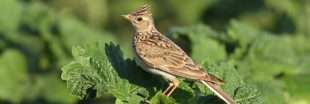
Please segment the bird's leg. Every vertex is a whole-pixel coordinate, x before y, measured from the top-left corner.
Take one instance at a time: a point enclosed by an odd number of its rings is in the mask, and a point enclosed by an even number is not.
[[[173,83],[173,87],[167,95],[168,98],[177,87],[178,87],[179,83],[178,79],[176,78],[174,78],[174,79],[170,81]]]
[[[165,79],[169,81],[170,82],[168,88],[163,92],[164,96],[167,92],[169,93],[165,96],[169,97],[171,94],[176,88],[177,86],[178,88],[179,83],[178,78],[177,80],[176,76],[170,74],[160,70],[156,69],[157,70],[152,70],[152,72],[160,75]],[[171,88],[172,86],[172,90],[170,90]]]
[[[173,85],[173,83],[169,83],[169,85],[163,93],[163,95],[166,95],[167,91],[169,91],[169,90]]]

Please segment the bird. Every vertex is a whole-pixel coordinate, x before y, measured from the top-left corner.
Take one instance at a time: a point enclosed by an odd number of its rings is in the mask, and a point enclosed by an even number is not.
[[[235,101],[218,86],[215,84],[224,84],[224,81],[210,74],[205,70],[204,70],[202,66],[198,64],[192,59],[177,45],[171,40],[157,30],[154,24],[153,18],[151,12],[151,6],[147,4],[141,6],[132,12],[121,16],[128,20],[129,20],[135,29],[134,36],[132,40],[132,48],[135,58],[136,63],[143,69],[148,72],[156,75],[160,76],[169,82],[169,86],[162,93],[168,97],[172,94],[172,93],[178,86],[180,82],[177,78],[181,77],[192,80],[201,82],[205,85],[220,98],[228,104],[235,104]]]

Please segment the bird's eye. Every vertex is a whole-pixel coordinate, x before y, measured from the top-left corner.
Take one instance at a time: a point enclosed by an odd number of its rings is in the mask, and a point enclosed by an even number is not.
[[[142,21],[142,17],[138,17],[137,19],[138,21]]]

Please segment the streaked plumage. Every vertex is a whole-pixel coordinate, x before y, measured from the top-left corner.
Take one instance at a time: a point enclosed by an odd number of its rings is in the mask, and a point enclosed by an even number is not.
[[[176,77],[182,77],[187,78],[193,80],[201,81],[203,83],[208,87],[222,99],[227,103],[232,104],[236,103],[232,99],[217,86],[216,87],[215,83],[223,83],[225,82],[213,76],[204,71],[201,66],[193,61],[182,49],[169,39],[158,31],[157,30],[154,25],[152,16],[150,12],[150,5],[145,5],[131,13],[127,15],[122,15],[132,23],[136,30],[135,35],[132,41],[132,47],[134,51],[136,58],[136,62],[145,70],[151,73],[159,75],[171,82],[168,87],[164,92],[165,95],[168,92],[167,96],[169,96],[175,89],[178,86],[179,82]],[[170,90],[171,86],[173,88]]]

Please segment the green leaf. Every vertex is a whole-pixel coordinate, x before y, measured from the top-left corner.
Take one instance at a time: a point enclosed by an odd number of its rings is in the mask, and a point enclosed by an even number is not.
[[[94,93],[92,96],[92,92],[96,92],[96,96],[99,96],[107,92],[111,94],[116,97],[116,104],[133,103],[139,103],[147,101],[145,97],[150,97],[152,103],[157,104],[168,104],[177,103],[184,104],[203,101],[204,102],[224,102],[216,97],[212,97],[211,93],[205,86],[200,83],[194,83],[194,84],[190,81],[180,80],[180,85],[172,95],[172,98],[168,98],[162,95],[158,89],[153,87],[158,87],[156,83],[157,81],[154,84],[154,78],[152,78],[150,74],[137,67],[132,60],[123,58],[123,54],[119,47],[111,43],[108,45],[107,43],[104,48],[102,44],[97,43],[95,44],[86,45],[83,47],[73,47],[72,53],[75,60],[62,68],[62,79],[67,81],[68,87],[71,93],[81,98],[89,97],[94,97]],[[236,71],[232,62],[217,64],[209,62],[205,64],[205,66],[211,74],[217,76],[227,82],[225,85],[221,86],[223,90],[233,97],[237,93],[233,93],[241,86],[244,85],[239,77]],[[209,96],[201,96],[198,91],[193,88],[195,85],[198,86],[199,90]],[[205,97],[208,100],[204,100]],[[243,96],[242,98],[247,96]]]
[[[43,39],[44,40],[48,42],[52,41],[56,36],[53,36],[53,30],[51,30],[52,26],[54,26],[54,15],[56,15],[57,14],[53,11],[46,5],[40,2],[33,2],[26,6],[24,11],[23,13],[24,15],[22,19],[23,28],[22,31],[26,33],[33,34],[41,35]]]
[[[28,92],[27,92],[30,85],[30,80],[27,75],[27,64],[25,56],[20,52],[16,50],[12,49],[6,49],[2,54],[0,58],[0,99],[2,99],[14,102],[15,103],[21,102],[21,101],[23,98]]]
[[[282,37],[263,31],[261,31],[241,23],[236,21],[232,21],[230,27],[228,31],[228,36],[238,45],[239,45],[234,53],[235,57],[231,57],[236,59],[240,58],[242,61],[245,57],[250,59],[246,61],[255,61],[260,60],[265,61],[269,61],[286,64],[293,65],[297,63],[293,63],[296,61],[296,55],[294,51],[292,49],[292,44],[291,40],[287,37]]]
[[[70,58],[66,52],[66,49],[64,49],[61,42],[59,38],[53,38],[49,45],[51,52],[51,53],[55,58],[57,60],[56,62],[57,66],[63,66],[67,64],[69,61],[70,63]]]
[[[192,83],[193,82],[189,81],[183,79],[178,80],[180,81],[180,83],[177,89],[175,90],[171,96],[172,96],[172,97],[175,101],[176,102],[179,104],[188,104],[194,102],[196,99],[197,94],[196,94],[195,90],[189,85],[192,85]]]
[[[107,92],[111,93],[114,96],[124,102],[131,103],[136,103],[144,100],[142,97],[137,95],[139,93],[145,94],[147,97],[147,91],[143,88],[133,84],[130,84],[128,80],[119,77],[117,71],[113,67],[105,53],[104,45],[97,43],[96,44],[86,45],[83,47],[73,47],[72,52],[75,60],[71,62],[67,65],[62,68],[62,79],[67,81],[67,85],[69,89],[72,94],[77,96],[80,98],[84,98],[88,96],[92,97],[93,96],[99,96]],[[114,50],[108,48],[115,48],[116,46],[111,43],[110,45],[106,45],[106,50]],[[96,95],[91,95],[93,94],[87,91],[95,91]],[[112,51],[116,54],[122,56],[116,51]],[[119,67],[123,65],[115,62]],[[118,69],[121,70],[130,70],[126,68],[124,69]],[[123,61],[122,59],[117,61]]]
[[[301,55],[298,60],[298,67],[294,74],[299,73],[299,74],[310,73],[310,67],[309,69],[310,65],[310,55]]]
[[[80,21],[71,16],[61,16],[59,19],[58,24],[59,22],[59,29],[61,36],[61,41],[65,42],[65,45],[67,49],[71,49],[74,46],[83,45],[84,43],[88,43],[96,41],[100,42],[105,43],[112,41],[115,41],[114,37],[112,37],[112,34],[107,32],[104,32],[94,28],[90,28],[87,24],[83,23]]]
[[[308,10],[310,9],[310,3],[306,1],[302,1],[286,0],[282,0],[282,2],[278,2],[278,0],[271,0],[267,2],[266,3],[268,8],[271,8],[276,11],[273,13],[280,14],[284,14],[294,23],[290,24],[293,25],[296,32],[300,33],[302,33],[298,35],[305,35],[309,36],[309,34],[310,32],[308,27],[310,23],[308,20],[308,16],[310,13]],[[284,31],[288,30],[290,25],[286,24],[282,24],[278,27],[282,27],[283,28],[282,31]],[[304,15],[299,15],[299,14],[303,14]],[[283,21],[285,22],[289,21],[287,20],[288,21]]]
[[[233,39],[234,39],[235,43],[239,45],[236,49],[231,58],[238,60],[237,65],[238,69],[237,69],[243,79],[248,83],[252,83],[256,85],[260,89],[262,94],[265,98],[267,103],[285,103],[284,100],[283,90],[280,90],[284,87],[281,81],[274,80],[275,77],[284,73],[294,73],[297,65],[297,58],[295,53],[292,49],[292,41],[287,37],[282,36],[282,37],[264,31],[258,30],[249,26],[243,24],[236,21],[232,21],[229,31],[228,35]]]
[[[287,86],[286,85],[286,90],[288,93],[288,102],[293,103],[310,103],[310,96],[309,92],[310,88],[309,82],[310,83],[309,77],[310,73],[301,73],[303,74],[289,75],[284,76],[284,81]]]
[[[310,37],[303,35],[298,35],[294,36],[286,37],[289,38],[291,41],[292,47],[296,54],[302,57],[306,55],[309,55],[310,51],[310,45],[306,44],[310,41]]]
[[[219,43],[217,39],[219,38],[219,33],[218,33],[207,26],[202,24],[198,24],[198,25],[187,28],[172,28],[171,31],[173,35],[177,35],[174,37],[180,37],[185,35],[185,36],[189,38],[191,46],[190,54],[197,62],[201,63],[206,60],[204,59],[210,58],[217,61],[225,59],[226,55],[226,53],[224,45]]]
[[[283,94],[285,93],[283,91],[284,87],[284,83],[283,85],[282,81],[279,81],[266,78],[265,80],[261,80],[253,82],[261,92],[261,94],[264,98],[264,100],[268,103],[285,103],[285,99]]]
[[[180,2],[177,0],[168,0],[167,3],[167,4],[171,4],[169,6],[170,8],[168,9],[174,9],[175,14],[177,15],[176,17],[178,18],[181,23],[188,24],[194,23],[198,21],[200,16],[201,16],[203,12],[201,11],[204,11],[212,6],[212,4],[216,4],[217,1],[215,0],[202,0],[188,1]],[[177,5],[172,5],[174,4],[179,4]],[[183,8],[186,6],[188,8]],[[192,9],[187,9],[190,8]],[[166,10],[161,10],[164,11]]]
[[[232,63],[231,62],[227,63],[222,63],[219,65],[215,63],[210,61],[207,61],[203,64],[205,69],[207,69],[206,71],[215,76],[225,81],[225,83],[224,85],[220,85],[221,89],[225,92],[231,97],[233,98],[235,89],[239,87],[241,84],[240,80],[238,77],[238,75],[235,70]],[[198,104],[209,103],[213,104],[224,103],[221,99],[217,97],[214,93],[203,84],[201,83],[196,83],[198,87],[201,91],[202,92],[208,96],[202,96],[198,97],[198,100],[196,101]]]
[[[23,7],[22,6],[18,0],[1,0],[0,3],[0,31],[6,32],[7,33],[11,33],[16,31],[18,27],[22,12]]]
[[[41,94],[42,92],[42,97],[46,99],[46,100],[50,102],[65,103],[74,103],[76,101],[76,97],[72,96],[66,88],[66,84],[58,77],[59,76],[55,74],[52,74],[48,75],[41,76],[38,78],[41,78],[42,83],[43,84]]]
[[[282,37],[263,31],[256,29],[236,21],[232,21],[230,27],[228,31],[228,36],[234,41],[237,46],[231,58],[239,60],[238,65],[240,72],[241,76],[247,80],[250,80],[246,78],[252,78],[256,80],[263,79],[267,77],[272,77],[283,72],[287,73],[291,73],[296,65],[296,55],[292,48],[292,44],[291,40],[287,37]]]
[[[225,83],[225,84],[220,87],[228,94],[232,96],[234,95],[234,91],[239,87],[243,85],[245,85],[244,84],[241,79],[240,79],[238,74],[234,66],[235,65],[234,63],[230,61],[231,62],[223,62],[219,64],[217,64],[213,62],[207,61],[204,65],[208,72],[213,75],[216,76],[226,82]]]
[[[23,47],[28,48],[31,46],[32,47],[28,50],[30,54],[32,52],[36,54],[42,50],[43,50],[43,45],[42,40],[41,40],[37,37],[33,36],[23,32],[21,32],[22,29],[21,22],[23,18],[23,9],[25,8],[23,4],[17,0],[1,0],[0,3],[0,29],[1,35],[0,33],[1,38],[5,39],[5,41],[9,42],[7,43],[12,42],[11,44],[16,44]]]
[[[123,53],[120,49],[120,46],[116,46],[112,44],[108,45],[106,43],[105,47],[105,51],[110,63],[121,78],[127,79],[130,83],[145,87],[150,88],[152,88],[152,86],[156,86],[157,85],[151,82],[154,80],[154,79],[150,73],[148,73],[136,65],[136,64],[133,60],[129,59],[124,59]]]
[[[257,30],[239,22],[234,20],[232,20],[230,24],[230,26],[227,32],[228,37],[235,43],[237,47],[236,48],[234,51],[234,52],[233,56],[230,57],[234,58],[240,58],[246,53],[247,49],[251,44],[251,42],[257,38],[261,33],[261,32]]]
[[[252,103],[259,104],[265,104],[265,103],[260,93],[260,91],[258,91],[258,90],[255,86],[247,85],[245,86],[240,87],[235,91],[236,95],[235,94],[234,98],[236,102],[236,103],[241,104],[254,104]]]
[[[262,79],[266,79],[263,77],[273,77],[273,76],[283,72],[286,73],[292,73],[297,64],[297,59],[296,55],[292,49],[291,43],[284,38],[281,38],[276,36],[264,34],[264,35],[260,36],[257,40],[252,43],[252,45],[248,51],[248,53],[245,59],[247,59],[244,61],[248,61],[253,69],[253,74],[256,75],[252,78]]]
[[[151,104],[176,104],[176,102],[173,98],[169,97],[168,97],[164,95],[160,92],[157,92],[159,93],[155,93],[157,94],[150,100]]]
[[[245,104],[252,103],[258,101],[257,104],[262,104],[264,101],[260,93],[256,87],[245,84],[239,77],[238,73],[235,68],[233,62],[223,62],[219,64],[215,64],[214,62],[207,61],[204,65],[205,68],[207,68],[209,73],[225,81],[225,84],[220,86],[222,89],[224,91],[229,95],[238,103]],[[209,103],[213,104],[224,103],[223,101],[216,97],[216,95],[212,94],[212,91],[210,90],[204,85],[200,83],[195,83],[198,87],[203,93],[207,94],[207,96],[202,96],[198,97],[197,104]]]

